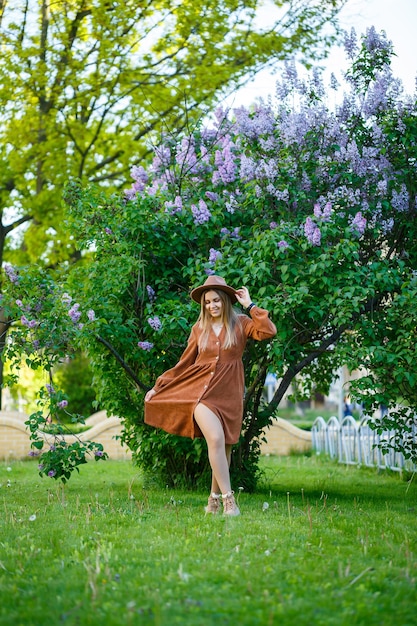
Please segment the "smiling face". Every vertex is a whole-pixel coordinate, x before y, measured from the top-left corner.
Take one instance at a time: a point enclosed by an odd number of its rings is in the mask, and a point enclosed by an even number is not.
[[[223,318],[223,312],[224,308],[222,299],[218,292],[214,290],[211,290],[204,293],[204,306],[211,319],[212,322],[221,322]]]

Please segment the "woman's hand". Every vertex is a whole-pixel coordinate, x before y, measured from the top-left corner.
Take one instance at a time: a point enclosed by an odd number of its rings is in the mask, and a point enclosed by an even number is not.
[[[145,402],[146,402],[150,401],[155,394],[156,393],[154,389],[151,389],[146,393],[145,398]]]
[[[247,308],[252,302],[250,298],[249,292],[247,288],[246,287],[242,287],[237,290],[236,290],[235,294],[236,298],[241,305],[245,308]]]

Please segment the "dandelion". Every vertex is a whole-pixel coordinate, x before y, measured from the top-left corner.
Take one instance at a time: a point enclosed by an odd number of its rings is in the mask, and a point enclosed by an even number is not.
[[[268,502],[264,502],[262,506],[262,511],[265,511],[269,509],[269,504]]]
[[[143,350],[148,351],[150,351],[154,346],[154,344],[150,342],[146,341],[139,341],[137,345],[139,345],[137,346]]]

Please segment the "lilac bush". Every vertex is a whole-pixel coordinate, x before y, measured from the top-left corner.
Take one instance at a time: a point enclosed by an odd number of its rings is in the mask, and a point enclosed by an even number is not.
[[[273,104],[232,111],[217,110],[211,123],[184,137],[166,134],[150,165],[136,163],[132,170],[133,184],[121,197],[109,197],[95,188],[69,184],[65,192],[69,227],[81,250],[95,248],[58,288],[72,297],[60,302],[67,321],[57,332],[58,352],[74,340],[89,352],[101,405],[124,419],[124,439],[147,470],[156,467],[165,481],[173,483],[183,475],[185,457],[190,481],[205,460],[202,441],[190,442],[148,429],[142,424],[143,394],[159,374],[177,361],[198,311],[189,298],[190,288],[204,281],[208,273],[219,273],[232,285],[247,285],[255,302],[269,310],[279,332],[271,344],[249,345],[246,355],[247,388],[242,438],[233,455],[233,466],[245,487],[255,487],[259,444],[283,396],[292,386],[297,399],[309,398],[314,391],[325,393],[341,363],[364,374],[351,388],[370,413],[381,404],[387,405],[399,433],[410,427],[416,406],[417,356],[415,298],[417,294],[416,203],[417,114],[415,97],[404,96],[390,69],[392,44],[371,28],[358,42],[354,32],[346,36],[346,52],[351,60],[346,91],[335,110],[326,105],[324,88],[317,70],[307,79],[298,78],[295,66],[287,63]],[[49,311],[37,316],[19,308],[34,327],[17,322],[12,351],[29,353],[34,364],[37,356],[26,349],[36,341],[44,346],[43,325],[53,325]],[[18,283],[19,269],[7,268],[10,302],[24,301]],[[279,384],[269,404],[262,395],[266,372],[275,372]],[[409,443],[405,452],[415,458],[417,450]],[[94,327],[84,312],[94,310]],[[26,343],[18,344],[23,332]],[[334,79],[330,88],[339,89]]]

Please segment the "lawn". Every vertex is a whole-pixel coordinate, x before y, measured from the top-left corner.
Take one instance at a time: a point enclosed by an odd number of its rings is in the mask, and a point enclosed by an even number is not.
[[[145,487],[139,471],[127,461],[90,463],[64,487],[52,480],[38,477],[34,462],[1,463],[0,468],[1,525],[0,544],[0,625],[11,626],[87,625],[101,623],[109,625],[270,625],[324,626],[328,625],[405,626],[417,624],[417,480],[407,483],[400,475],[342,466],[321,457],[264,458],[262,463],[265,474],[257,494],[239,493],[241,518],[205,517],[203,511],[206,494]]]

